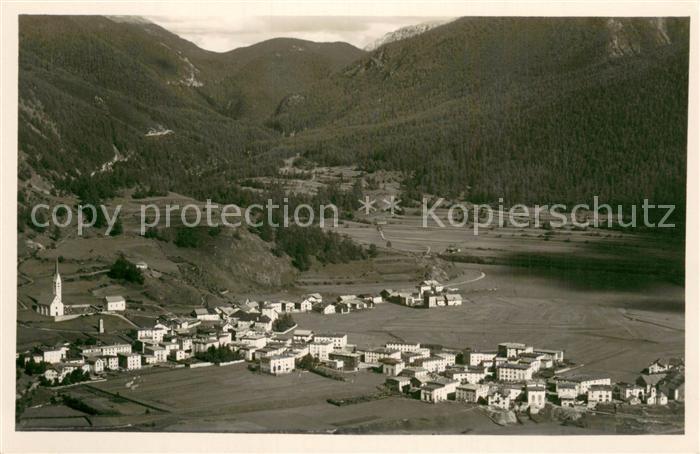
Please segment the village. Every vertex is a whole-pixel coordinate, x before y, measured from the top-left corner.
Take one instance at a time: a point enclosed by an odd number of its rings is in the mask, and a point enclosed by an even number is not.
[[[462,296],[434,280],[425,280],[412,289],[396,291],[386,289],[378,295],[342,295],[332,302],[324,301],[320,293],[307,294],[298,301],[245,301],[214,307],[196,307],[188,314],[173,314],[161,317],[153,325],[134,328],[124,343],[78,342],[39,347],[16,354],[18,365],[37,379],[37,384],[58,389],[89,381],[104,380],[149,367],[184,368],[220,367],[246,362],[251,373],[280,375],[303,369],[338,381],[353,373],[376,373],[385,375],[384,388],[386,392],[434,404],[451,401],[479,404],[494,410],[511,410],[536,414],[548,405],[587,410],[618,404],[664,406],[670,401],[684,402],[684,362],[677,358],[659,359],[647,365],[634,383],[613,382],[609,376],[571,375],[572,371],[582,366],[565,357],[564,348],[544,348],[517,342],[502,342],[495,349],[451,348],[440,345],[398,341],[373,346],[352,344],[346,333],[323,333],[300,328],[293,320],[293,314],[313,311],[325,315],[370,310],[379,304],[394,304],[427,309],[462,305]],[[63,302],[61,277],[56,263],[50,299],[35,306],[37,312],[58,322],[77,315]],[[92,313],[118,314],[126,310],[126,300],[119,295],[105,296],[103,307],[93,307]],[[101,319],[97,334],[103,334],[104,327]]]

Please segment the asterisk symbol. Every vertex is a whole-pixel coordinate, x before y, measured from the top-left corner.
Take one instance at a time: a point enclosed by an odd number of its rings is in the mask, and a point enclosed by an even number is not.
[[[386,206],[386,209],[390,210],[391,214],[393,215],[396,209],[397,212],[400,208],[399,205],[401,201],[401,200],[392,195],[393,196],[390,196],[389,200],[385,199],[382,199]]]
[[[364,200],[358,199],[359,203],[360,201],[361,206],[358,210],[364,210],[366,215],[367,215],[371,214],[369,213],[376,210],[377,209],[373,206],[376,202],[376,200],[372,199],[371,200],[369,196],[364,196]]]

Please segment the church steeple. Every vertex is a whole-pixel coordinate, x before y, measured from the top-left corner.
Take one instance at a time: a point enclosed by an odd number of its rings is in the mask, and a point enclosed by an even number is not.
[[[55,264],[55,269],[53,279],[53,294],[54,296],[58,296],[60,301],[61,296],[62,284],[61,278],[58,267],[58,259],[56,259]]]

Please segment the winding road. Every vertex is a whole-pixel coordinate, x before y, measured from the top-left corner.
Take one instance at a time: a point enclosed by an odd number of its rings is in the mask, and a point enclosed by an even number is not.
[[[479,273],[481,274],[477,277],[472,279],[454,283],[449,283],[445,284],[446,287],[450,287],[459,286],[475,282],[480,280],[486,277],[486,273],[482,272]]]

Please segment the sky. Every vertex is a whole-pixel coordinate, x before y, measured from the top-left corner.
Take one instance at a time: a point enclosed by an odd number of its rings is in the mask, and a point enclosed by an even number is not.
[[[144,16],[151,21],[207,50],[222,52],[250,45],[276,37],[288,37],[320,42],[330,42],[343,41],[362,48],[387,33],[407,25],[446,20],[438,17],[379,16],[371,17],[347,16],[250,16],[224,15],[217,17],[175,16]]]

